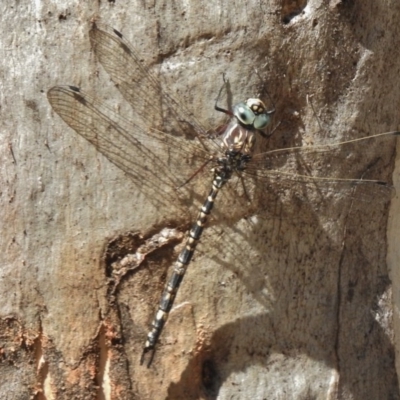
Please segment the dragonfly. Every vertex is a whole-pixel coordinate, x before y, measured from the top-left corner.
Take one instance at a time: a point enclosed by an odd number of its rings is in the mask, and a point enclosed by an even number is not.
[[[265,192],[272,188],[276,188],[283,193],[297,188],[316,191],[323,197],[354,188],[361,191],[360,198],[371,198],[371,193],[381,188],[390,191],[391,186],[378,178],[364,179],[365,172],[354,167],[356,157],[365,157],[372,168],[374,155],[383,143],[389,141],[393,147],[400,132],[392,131],[335,143],[285,148],[263,151],[258,143],[266,137],[265,131],[275,110],[268,110],[263,101],[257,98],[250,98],[227,109],[221,107],[217,104],[221,94],[220,89],[214,109],[227,115],[228,122],[215,130],[210,130],[200,123],[189,109],[175,98],[141,60],[138,53],[120,32],[105,24],[97,21],[92,23],[89,35],[92,48],[98,60],[125,99],[132,107],[132,117],[126,119],[98,98],[83,91],[75,86],[55,86],[48,91],[48,99],[53,109],[71,128],[88,141],[110,161],[126,173],[150,200],[163,205],[174,204],[178,192],[185,188],[190,201],[203,198],[202,204],[192,227],[187,234],[186,242],[173,267],[145,342],[140,363],[150,366],[153,360],[155,349],[175,300],[176,295],[214,205],[217,196],[222,189],[227,192],[217,211],[223,216],[235,218],[259,206]],[[326,175],[326,165],[336,166],[340,163],[347,178]],[[187,201],[180,196],[179,201],[187,207]]]

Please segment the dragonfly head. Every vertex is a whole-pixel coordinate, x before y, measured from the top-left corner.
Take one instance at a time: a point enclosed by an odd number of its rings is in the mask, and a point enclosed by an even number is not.
[[[242,125],[248,129],[252,129],[261,130],[265,128],[269,124],[271,119],[271,114],[275,111],[267,111],[265,106],[263,102],[259,99],[250,98],[244,102],[238,104],[233,107],[233,114]]]

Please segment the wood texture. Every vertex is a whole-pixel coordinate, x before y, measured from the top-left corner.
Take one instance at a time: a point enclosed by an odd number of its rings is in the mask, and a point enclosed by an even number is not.
[[[400,4],[396,1],[240,1],[214,0],[210,2],[122,2],[19,2],[17,7],[4,6],[1,15],[0,122],[1,241],[0,276],[1,372],[0,395],[1,399],[174,399],[399,399],[397,371],[399,282],[398,272],[398,206],[393,198],[388,236],[389,203],[383,199],[333,196],[326,200],[299,193],[270,201],[273,195],[266,195],[264,210],[228,224],[215,217],[184,280],[151,368],[140,367],[138,361],[167,273],[180,249],[184,233],[197,210],[190,205],[169,217],[167,208],[153,206],[129,178],[62,122],[51,110],[46,98],[47,89],[57,84],[73,84],[104,98],[111,106],[128,117],[132,112],[90,51],[88,32],[94,15],[118,29],[140,50],[144,62],[159,72],[162,80],[200,120],[214,126],[223,121],[212,109],[225,72],[229,78],[232,103],[257,95],[260,84],[255,67],[263,79],[277,109],[275,123],[282,122],[267,146],[291,146],[342,140],[398,129],[400,97],[399,82],[400,60],[399,32]],[[394,147],[378,148],[373,165],[366,165],[361,152],[355,161],[362,172],[375,171],[385,180],[391,180],[395,156]],[[139,251],[147,256],[138,260],[131,256]],[[386,261],[389,246],[390,275]]]

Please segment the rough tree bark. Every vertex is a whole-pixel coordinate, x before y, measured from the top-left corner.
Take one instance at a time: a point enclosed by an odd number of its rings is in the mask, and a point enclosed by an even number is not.
[[[325,201],[305,196],[276,199],[266,192],[264,209],[228,223],[214,219],[187,274],[150,370],[138,365],[141,348],[168,271],[182,244],[182,235],[196,209],[180,215],[165,207],[155,208],[129,178],[68,127],[52,111],[45,95],[49,87],[59,84],[73,84],[95,93],[127,116],[131,111],[91,52],[88,35],[91,17],[99,17],[119,30],[140,50],[144,62],[159,72],[161,79],[199,119],[213,126],[222,121],[212,108],[225,72],[229,77],[232,103],[257,94],[258,86],[257,68],[275,102],[277,129],[268,144],[270,148],[339,141],[397,129],[400,100],[399,2],[298,0],[182,2],[115,1],[102,3],[50,2],[33,3],[28,1],[2,7],[1,65],[1,238],[0,368],[1,372],[0,397],[4,399],[175,399],[399,399],[397,371],[399,285],[397,237],[399,228],[396,198],[392,199],[388,232],[389,202],[379,198],[333,197]],[[375,169],[384,180],[391,180],[395,152],[394,145],[377,150],[372,167],[358,156],[360,172]],[[117,260],[144,245],[148,255],[135,269],[121,271],[117,287],[111,279]],[[173,228],[171,238],[163,244],[156,235],[164,228]],[[386,262],[389,243],[390,272]]]

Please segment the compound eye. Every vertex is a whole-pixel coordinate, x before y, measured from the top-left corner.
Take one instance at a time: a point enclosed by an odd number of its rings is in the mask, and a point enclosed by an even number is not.
[[[255,129],[260,130],[264,129],[270,122],[271,119],[269,115],[267,114],[261,114],[256,116],[254,121],[253,125]]]
[[[253,112],[247,105],[243,104],[240,104],[235,107],[234,114],[236,117],[242,124],[247,125],[252,125],[254,121],[255,117],[254,113]]]

